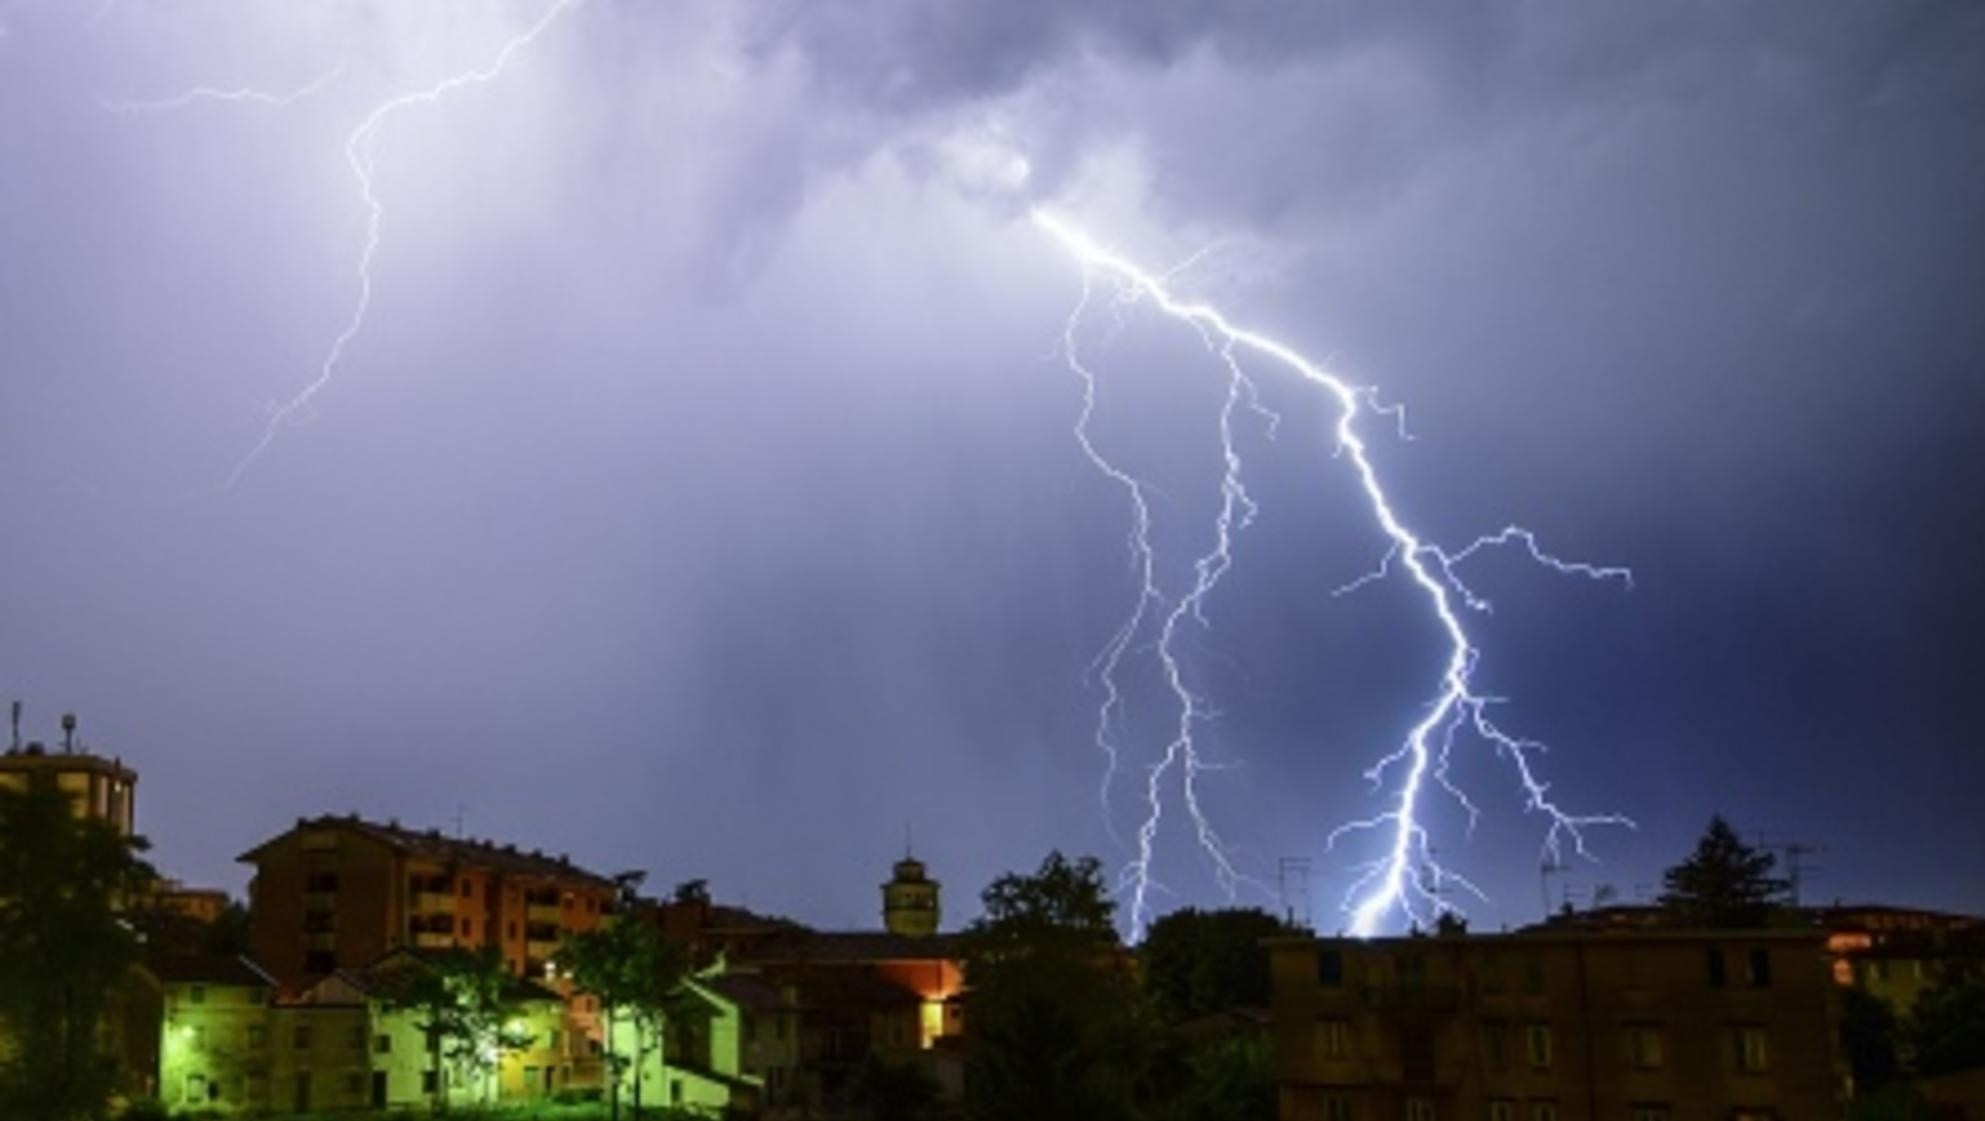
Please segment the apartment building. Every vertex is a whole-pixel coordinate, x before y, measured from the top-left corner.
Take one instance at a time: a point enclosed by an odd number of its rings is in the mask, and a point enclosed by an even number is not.
[[[1273,1007],[1282,1121],[1655,1121],[1798,1121],[1843,1116],[1845,1073],[1837,1052],[1835,994],[1819,931],[1691,931],[1624,929],[1610,932],[1544,930],[1506,935],[1419,937],[1369,940],[1293,938],[1270,941]]]
[[[52,750],[39,742],[22,743],[19,737],[19,719],[16,705],[14,737],[8,750],[0,754],[0,788],[24,789],[32,775],[52,776],[58,787],[69,794],[78,816],[106,822],[127,838],[135,833],[135,790],[138,775],[119,759],[103,757],[75,745],[75,717],[66,714],[63,718],[64,739],[62,748]]]
[[[256,869],[249,888],[252,956],[287,986],[369,964],[393,949],[475,949],[497,945],[514,974],[543,978],[560,944],[571,935],[594,929],[611,910],[617,887],[609,879],[575,866],[567,857],[364,820],[354,815],[300,819],[294,827],[252,849],[238,858]]]

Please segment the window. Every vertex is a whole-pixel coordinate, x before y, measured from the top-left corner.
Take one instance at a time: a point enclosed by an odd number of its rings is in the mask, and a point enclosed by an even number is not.
[[[299,1051],[308,1050],[312,1047],[312,1030],[309,1024],[295,1025],[292,1032],[292,1048]]]
[[[1747,959],[1746,979],[1750,986],[1757,988],[1769,987],[1771,983],[1770,954],[1767,949],[1755,948],[1750,950]]]
[[[421,1080],[421,1092],[425,1095],[432,1095],[437,1092],[438,1082],[438,1073],[433,1070],[422,1071]]]
[[[1342,951],[1337,949],[1326,949],[1319,952],[1317,963],[1317,976],[1319,985],[1326,987],[1340,987],[1343,982],[1343,958]]]
[[[1517,1110],[1514,1101],[1506,1100],[1493,1100],[1488,1103],[1487,1121],[1517,1121]]]
[[[1342,1019],[1324,1019],[1317,1022],[1317,1052],[1324,1060],[1342,1060],[1350,1058],[1352,1049],[1350,1022]]]
[[[1557,1105],[1554,1101],[1539,1101],[1530,1103],[1529,1116],[1529,1121],[1558,1121],[1559,1115]]]
[[[336,969],[335,955],[328,951],[308,951],[305,956],[304,968],[306,973],[317,975],[329,974]]]
[[[461,938],[466,939],[470,937],[472,931],[471,920],[465,917],[458,919],[458,933]]]
[[[206,988],[202,985],[191,985],[188,990],[188,1004],[199,1005],[206,1003]]]
[[[336,872],[317,872],[306,875],[305,884],[305,891],[312,894],[333,893],[339,890],[339,878]]]
[[[1406,1102],[1405,1117],[1406,1121],[1435,1121],[1434,1105],[1431,1099],[1421,1098],[1408,1098]]]
[[[1431,1028],[1423,1026],[1409,1026],[1401,1029],[1402,1078],[1409,1082],[1432,1082],[1435,1076],[1436,1066],[1435,1036]]]
[[[191,1073],[186,1076],[184,1086],[182,1100],[188,1103],[203,1103],[207,1101],[207,1080],[203,1074]]]
[[[1526,1056],[1531,1067],[1538,1069],[1544,1069],[1552,1066],[1554,1055],[1554,1041],[1552,1027],[1548,1024],[1534,1023],[1526,1026],[1525,1033]]]
[[[1760,1027],[1749,1026],[1732,1029],[1733,1057],[1737,1070],[1744,1073],[1763,1073],[1769,1069],[1769,1059],[1767,1033]]]
[[[1544,971],[1541,962],[1534,958],[1528,958],[1523,963],[1523,983],[1525,992],[1534,995],[1543,993],[1545,989]]]
[[[1628,1059],[1631,1066],[1637,1069],[1646,1070],[1658,1069],[1664,1065],[1665,1059],[1664,1036],[1659,1025],[1644,1025],[1630,1025],[1627,1029]]]
[[[208,1029],[206,1025],[193,1025],[190,1029],[190,1037],[192,1045],[196,1048],[204,1048],[208,1041]]]
[[[1741,1107],[1732,1111],[1730,1115],[1730,1121],[1777,1121],[1777,1114],[1768,1109]]]
[[[392,1038],[390,1034],[380,1032],[373,1037],[372,1049],[374,1054],[390,1054],[392,1050]]]
[[[1725,963],[1722,950],[1713,948],[1706,951],[1706,965],[1708,984],[1712,987],[1720,988],[1725,986],[1726,982]]]
[[[1630,1121],[1672,1121],[1672,1113],[1667,1105],[1649,1105],[1643,1104],[1632,1106],[1630,1112]]]
[[[1501,1021],[1485,1021],[1482,1025],[1482,1036],[1483,1052],[1488,1066],[1493,1069],[1502,1069],[1508,1066],[1508,1025]]]
[[[1341,1096],[1332,1096],[1324,1100],[1324,1114],[1325,1121],[1353,1121],[1354,1113],[1351,1100]]]

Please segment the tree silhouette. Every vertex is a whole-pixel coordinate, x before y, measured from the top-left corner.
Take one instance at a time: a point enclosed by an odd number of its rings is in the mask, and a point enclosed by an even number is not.
[[[57,1121],[100,1114],[115,1077],[114,1061],[103,1053],[102,1020],[115,988],[124,980],[139,951],[136,935],[116,911],[155,877],[138,855],[147,845],[141,838],[123,836],[106,822],[76,816],[71,798],[50,774],[32,774],[21,789],[0,787],[0,1030],[13,1035],[13,1054],[0,1071],[0,1116],[44,1118]]]
[[[1747,846],[1721,816],[1713,817],[1690,857],[1664,872],[1664,889],[1658,903],[1683,925],[1710,928],[1746,928],[1766,925],[1789,884],[1774,875],[1777,859],[1772,853]]]
[[[609,1090],[611,1116],[619,1118],[620,1068],[631,1061],[635,1069],[633,1105],[637,1115],[642,1108],[642,1067],[645,1056],[662,1041],[662,1020],[687,970],[687,960],[680,948],[663,940],[652,925],[632,916],[621,916],[597,929],[574,936],[559,951],[559,961],[580,990],[597,997],[604,1020],[606,1061],[611,1080]],[[630,1059],[616,1054],[613,1029],[616,1022],[630,1023],[635,1033],[634,1054]]]

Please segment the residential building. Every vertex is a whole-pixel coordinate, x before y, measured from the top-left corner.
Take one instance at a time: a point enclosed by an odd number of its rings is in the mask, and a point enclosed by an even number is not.
[[[107,822],[125,837],[135,833],[135,791],[138,775],[116,758],[105,758],[75,744],[75,719],[71,714],[63,716],[64,742],[61,749],[52,751],[40,742],[22,743],[19,738],[19,706],[16,702],[13,744],[0,757],[0,787],[24,788],[32,774],[52,775],[59,788],[70,794],[78,816]]]
[[[502,845],[363,820],[354,815],[300,819],[294,827],[239,857],[256,868],[249,890],[253,956],[287,985],[327,975],[337,969],[364,967],[395,948],[433,949],[499,947],[505,961],[519,976],[543,977],[564,938],[596,927],[611,910],[617,888],[611,880],[573,865],[568,858]]]
[[[1938,982],[1948,964],[1985,960],[1985,918],[1906,907],[1838,904],[1808,911],[1811,920],[1826,932],[1826,947],[1834,979],[1842,985],[1856,987],[1883,1000],[1898,1014],[1907,1017],[1921,993]]]
[[[1543,930],[1506,935],[1417,937],[1369,940],[1291,938],[1269,941],[1282,1121],[1587,1121],[1704,1118],[1791,1121],[1841,1116],[1846,1081],[1836,1042],[1836,999],[1817,931],[1684,931],[1626,927],[1610,932]]]
[[[141,1080],[161,1103],[176,1111],[199,1111],[220,1114],[259,1113],[270,1108],[271,1010],[276,989],[274,980],[245,957],[220,955],[186,955],[155,958],[140,968],[156,993],[151,1030],[131,1037],[156,1041],[152,1047],[126,1052],[126,1061],[150,1075]]]

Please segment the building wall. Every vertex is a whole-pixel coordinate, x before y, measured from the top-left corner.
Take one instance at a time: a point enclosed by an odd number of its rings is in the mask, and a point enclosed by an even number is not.
[[[70,795],[77,816],[105,821],[115,827],[121,835],[130,836],[135,832],[135,788],[138,775],[117,761],[85,753],[49,753],[32,744],[28,750],[10,751],[0,754],[0,787],[24,788],[30,774],[54,774],[59,788]]]
[[[1500,936],[1349,941],[1288,940],[1271,945],[1275,1027],[1284,1121],[1359,1121],[1408,1117],[1560,1119],[1723,1117],[1740,1108],[1762,1109],[1786,1119],[1839,1117],[1844,1077],[1836,1056],[1833,990],[1817,935],[1711,935]]]
[[[269,1107],[270,1042],[269,991],[266,987],[174,982],[163,985],[163,1013],[159,1033],[157,1098],[171,1108],[232,1113],[258,1111]]]

